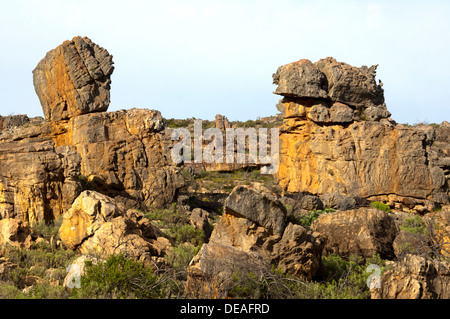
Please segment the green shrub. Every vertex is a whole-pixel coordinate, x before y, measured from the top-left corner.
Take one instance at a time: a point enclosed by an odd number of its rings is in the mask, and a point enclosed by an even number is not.
[[[166,261],[178,272],[183,272],[185,273],[192,258],[197,254],[201,247],[201,245],[197,246],[192,245],[188,244],[182,244],[168,251],[165,257]],[[185,280],[186,278],[184,275],[183,277]]]
[[[375,201],[371,203],[370,206],[371,207],[375,208],[379,210],[384,211],[388,213],[390,212],[390,206],[378,201]]]
[[[205,235],[203,231],[195,228],[195,227],[189,224],[185,224],[181,226],[172,226],[167,234],[174,239],[176,244],[181,244],[187,242],[197,246],[202,244],[205,237]]]
[[[33,231],[34,234],[45,239],[49,239],[52,237],[57,238],[59,229],[63,221],[63,218],[61,214],[58,218],[53,221],[50,222],[42,221],[32,223],[31,227]]]
[[[403,220],[399,226],[400,230],[406,231],[411,233],[420,234],[428,234],[428,231],[426,226],[422,219],[419,215],[416,215],[416,216]]]
[[[371,273],[366,271],[369,264],[375,264],[380,266],[381,274],[384,269],[384,261],[377,255],[365,260],[361,257],[356,256],[352,256],[347,260],[337,255],[323,256],[323,264],[317,281],[305,281],[291,275],[283,273],[280,269],[272,269],[272,272],[263,276],[257,276],[252,273],[243,274],[241,273],[234,273],[231,278],[231,284],[229,296],[233,298],[268,299],[286,299],[290,298],[299,299],[366,299],[370,298],[370,292],[367,286],[367,280]]]
[[[150,267],[145,265],[141,262],[126,258],[123,254],[109,256],[104,263],[99,263],[95,265],[90,262],[86,262],[86,270],[84,275],[80,278],[81,287],[73,290],[74,297],[81,298],[161,298],[163,289],[158,282],[158,277]]]
[[[311,226],[312,222],[317,219],[320,215],[327,213],[331,213],[335,211],[335,210],[330,208],[326,208],[323,210],[314,210],[310,211],[306,214],[299,217],[294,222],[303,226]]]
[[[22,299],[26,298],[26,295],[19,288],[12,284],[5,282],[1,282],[0,280],[0,299]]]
[[[32,286],[24,295],[28,299],[67,299],[71,296],[67,289],[63,286],[53,286],[49,284],[40,284]]]

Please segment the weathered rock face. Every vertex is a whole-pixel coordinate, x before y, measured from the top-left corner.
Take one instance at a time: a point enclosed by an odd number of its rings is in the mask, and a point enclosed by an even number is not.
[[[273,234],[278,235],[282,235],[285,225],[286,210],[284,206],[280,203],[274,195],[256,191],[247,186],[239,186],[241,187],[236,187],[224,203],[225,211],[226,213],[245,218],[269,230]]]
[[[33,83],[43,109],[45,117],[48,121],[54,121],[70,118],[82,114],[107,110],[110,100],[110,77],[114,69],[111,55],[105,50],[86,37],[75,37],[70,41],[66,41],[61,45],[47,53],[45,58],[41,60],[33,71]]]
[[[170,245],[169,241],[163,237],[161,232],[146,219],[141,212],[133,210],[126,211],[118,207],[111,198],[93,191],[84,191],[75,201],[70,210],[63,215],[63,222],[59,230],[59,234],[63,244],[72,249],[77,250],[84,254],[93,253],[99,254],[104,257],[114,254],[123,253],[128,257],[145,261],[149,261],[153,255],[157,257],[165,255],[165,251]]]
[[[33,73],[34,84],[48,122],[38,118],[30,119],[24,115],[0,117],[0,218],[17,218],[28,221],[52,220],[69,209],[77,196],[85,189],[94,189],[114,197],[128,206],[153,207],[163,206],[172,200],[177,190],[184,182],[179,170],[171,160],[170,149],[172,142],[165,131],[165,124],[160,112],[144,109],[134,109],[109,113],[105,112],[109,104],[110,77],[113,71],[112,56],[104,49],[95,44],[88,38],[75,37],[47,53],[46,57],[40,61]]]
[[[432,260],[416,255],[407,255],[398,262],[390,262],[386,265],[387,269],[381,276],[381,287],[371,289],[371,298],[376,299],[450,299],[450,264],[447,262],[441,262],[437,260]]]
[[[429,214],[432,216],[428,216],[425,219],[427,226],[429,236],[430,235],[432,243],[431,243],[436,251],[434,252],[447,258],[450,258],[450,206],[446,206],[440,211],[435,213]]]
[[[398,230],[393,219],[385,212],[371,208],[361,208],[356,210],[338,211],[333,213],[323,214],[311,224],[311,229],[322,234],[327,240],[324,251],[328,253],[337,254],[343,256],[357,255],[365,257],[371,257],[377,253],[383,258],[394,258],[393,243],[396,237]]]
[[[172,163],[170,155],[170,136],[165,135],[163,119],[159,112],[145,109],[133,109],[125,111],[86,114],[67,120],[19,127],[0,131],[0,215],[4,218],[18,218],[29,221],[51,220],[68,210],[75,199],[84,189],[94,189],[123,201],[129,202],[129,206],[156,207],[165,205],[173,199],[177,189],[183,185],[184,181],[177,167]]]
[[[99,190],[104,189],[104,193],[113,196],[121,195],[136,200],[146,207],[155,206],[163,206],[172,200],[177,188],[181,187],[184,181],[180,174],[179,170],[171,160],[169,147],[170,143],[170,136],[166,136],[163,131],[164,127],[163,119],[158,111],[154,111],[142,109],[132,109],[127,111],[108,112],[83,115],[75,118],[66,124],[67,131],[56,138],[56,144],[69,145],[80,154],[80,175],[87,178],[96,176]]]
[[[31,229],[27,223],[17,219],[8,218],[0,220],[0,247],[7,244],[21,248],[29,248],[31,245]]]
[[[275,93],[285,96],[276,107],[283,113],[284,122],[280,132],[280,163],[277,175],[280,187],[289,192],[308,192],[318,195],[336,192],[348,196],[395,203],[399,203],[412,211],[416,205],[426,206],[428,210],[432,210],[435,203],[444,204],[449,203],[448,170],[448,161],[439,156],[433,144],[436,137],[435,129],[431,127],[420,128],[397,125],[389,118],[390,114],[385,107],[382,85],[375,82],[375,74],[376,66],[356,68],[344,63],[340,63],[328,57],[313,64],[306,59],[280,67],[274,77],[274,83],[278,85]]]
[[[236,186],[224,203],[225,212],[219,224],[215,226],[208,243],[203,245],[202,249],[191,263],[188,274],[188,283],[203,283],[202,287],[207,290],[212,288],[204,283],[214,282],[216,291],[227,291],[227,280],[237,269],[244,274],[252,272],[257,275],[262,275],[270,272],[271,265],[279,267],[287,273],[309,280],[313,277],[319,269],[321,261],[321,255],[325,242],[317,232],[310,231],[301,226],[290,223],[286,226],[284,220],[286,216],[285,209],[274,195],[246,186]]]

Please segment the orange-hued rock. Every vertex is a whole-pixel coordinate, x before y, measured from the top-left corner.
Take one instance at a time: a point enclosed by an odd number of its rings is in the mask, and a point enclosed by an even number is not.
[[[15,246],[21,248],[29,248],[31,245],[31,229],[27,223],[23,221],[18,219],[7,218],[0,220],[0,246],[6,245],[10,245]]]
[[[154,226],[150,222],[141,212],[132,209],[127,211],[117,206],[113,199],[109,197],[94,191],[83,191],[74,202],[72,206],[63,216],[63,221],[59,230],[59,235],[63,244],[71,249],[79,251],[83,254],[95,254],[105,258],[112,254],[125,253],[127,257],[150,261],[151,256],[163,256],[170,246],[170,242],[164,238],[162,232]]]
[[[420,127],[411,127],[397,124],[389,118],[390,114],[385,107],[382,85],[375,82],[375,74],[376,66],[370,68],[364,67],[356,68],[328,57],[315,63],[300,61],[280,67],[274,77],[274,82],[278,87],[275,93],[285,96],[276,106],[284,118],[280,133],[280,164],[277,173],[277,177],[280,187],[288,192],[307,192],[318,195],[336,193],[373,200],[401,202],[414,211],[426,205],[428,210],[432,210],[435,204],[449,204],[448,170],[450,159],[445,152],[448,140],[435,144],[436,136],[446,128],[426,126]],[[327,87],[323,87],[323,78],[326,79]],[[327,96],[315,93],[326,91]]]
[[[66,41],[56,48],[48,52],[45,57],[41,60],[33,71],[33,81],[35,89],[41,103],[45,117],[49,121],[53,121],[70,118],[78,115],[93,112],[106,111],[110,102],[110,78],[114,69],[111,55],[105,50],[86,37],[75,37],[70,41]]]
[[[171,160],[170,153],[171,140],[165,131],[164,121],[159,112],[146,109],[133,109],[114,112],[105,112],[86,114],[70,119],[0,131],[0,215],[4,218],[11,217],[29,221],[52,220],[69,209],[77,196],[85,189],[95,189],[126,203],[130,206],[149,207],[162,207],[173,199],[177,191],[184,183],[180,170]]]

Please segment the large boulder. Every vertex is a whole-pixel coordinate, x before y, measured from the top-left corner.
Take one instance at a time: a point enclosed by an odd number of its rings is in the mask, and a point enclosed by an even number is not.
[[[384,102],[383,88],[381,84],[377,84],[375,79],[377,64],[369,68],[365,66],[358,68],[345,63],[336,61],[334,58],[328,57],[315,63],[306,59],[280,66],[277,71],[273,76],[274,83],[277,87],[274,93],[288,97],[303,98],[321,98],[343,103],[356,107],[381,106]]]
[[[322,250],[325,243],[319,234],[301,226],[290,223],[285,227],[285,209],[280,207],[280,202],[275,195],[247,186],[236,186],[224,203],[224,212],[219,223],[215,226],[208,243],[203,245],[202,249],[191,263],[188,281],[205,283],[218,282],[222,283],[238,270],[246,274],[252,271],[255,276],[263,276],[265,272],[269,273],[271,265],[279,268],[284,272],[310,281],[320,268]],[[229,289],[221,285],[221,289]]]
[[[311,231],[300,225],[289,223],[286,228],[280,241],[274,244],[272,253],[273,263],[286,273],[300,277],[310,281],[320,268],[322,252],[326,241],[320,234]]]
[[[107,110],[110,102],[110,78],[114,69],[112,58],[108,51],[94,43],[89,38],[76,36],[70,41],[66,41],[56,48],[48,52],[45,57],[41,60],[33,71],[33,83],[43,109],[45,117],[48,121],[54,121],[70,118],[82,114]]]
[[[343,256],[357,255],[365,257],[371,257],[375,254],[379,254],[383,258],[389,259],[394,257],[393,243],[398,232],[397,226],[388,213],[372,208],[361,208],[353,210],[339,211],[320,215],[311,225],[311,229],[323,235],[327,240],[324,249],[325,253],[337,254]]]
[[[442,261],[427,259],[421,256],[408,254],[396,262],[388,262],[385,270],[380,279],[380,288],[371,288],[371,298],[376,299],[450,299],[450,263]]]
[[[116,206],[112,199],[102,194],[92,191],[85,191],[77,197],[72,206],[63,216],[63,221],[59,231],[59,235],[63,244],[71,249],[76,249],[89,237],[93,236],[103,223],[126,213]]]
[[[102,194],[92,191],[84,191],[74,202],[71,209],[63,215],[63,222],[59,230],[60,239],[64,245],[83,254],[93,254],[105,258],[110,255],[121,253],[128,257],[144,261],[150,261],[154,257],[164,256],[166,251],[170,246],[170,242],[164,237],[161,231],[151,224],[149,220],[140,212],[132,209],[126,211],[115,204],[112,199]]]
[[[286,210],[285,208],[274,195],[267,193],[257,191],[248,186],[237,186],[231,193],[224,203],[225,211],[226,213],[245,218],[258,224],[269,230],[272,234],[281,235],[284,229],[285,225]]]
[[[15,246],[19,248],[29,248],[32,242],[31,233],[32,231],[29,225],[25,222],[21,220],[11,218],[8,218],[0,220],[0,246],[10,245]]]

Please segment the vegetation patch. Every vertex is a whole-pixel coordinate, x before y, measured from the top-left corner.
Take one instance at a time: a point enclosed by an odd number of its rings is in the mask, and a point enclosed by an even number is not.
[[[377,201],[375,201],[370,204],[370,207],[375,208],[379,210],[384,211],[388,213],[391,211],[390,206],[381,202]]]

